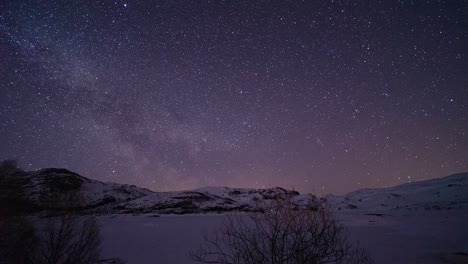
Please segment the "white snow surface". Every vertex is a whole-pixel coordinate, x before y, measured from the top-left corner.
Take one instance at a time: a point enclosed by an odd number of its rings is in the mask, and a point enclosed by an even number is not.
[[[26,176],[30,182],[25,187],[26,192],[29,197],[39,203],[42,201],[40,196],[45,193],[49,196],[48,199],[54,199],[57,195],[64,194],[70,187],[79,185],[80,194],[82,195],[84,206],[95,206],[102,203],[117,203],[127,201],[154,193],[152,191],[132,185],[112,183],[106,183],[86,178],[65,169],[57,169],[51,168],[28,172],[27,172]]]
[[[409,183],[389,188],[375,189],[363,189],[351,192],[343,196],[326,195],[324,198],[330,206],[339,210],[372,210],[376,211],[383,210],[396,210],[400,209],[413,210],[423,209],[428,210],[457,209],[468,209],[468,173],[461,173],[452,175],[442,178],[424,181]]]
[[[265,189],[250,189],[219,187],[205,187],[189,191],[158,192],[121,204],[117,207],[119,211],[130,213],[145,213],[156,212],[165,214],[170,213],[182,214],[193,213],[219,212],[234,211],[257,211],[262,204],[267,204],[279,197],[285,198],[291,194],[294,202],[298,205],[303,206],[313,204],[317,201],[315,196],[308,194],[299,194],[298,192],[290,191],[278,187]]]
[[[407,212],[399,211],[395,213],[381,216],[367,215],[361,211],[352,211],[340,212],[337,216],[348,229],[350,238],[368,251],[370,255],[377,264],[418,263],[425,264],[448,263],[467,263],[465,262],[449,262],[448,259],[458,252],[468,252],[468,229],[466,225],[468,214],[468,210],[458,210],[438,211]],[[103,216],[98,218],[103,236],[103,258],[119,258],[130,264],[171,263],[196,263],[190,258],[189,253],[197,248],[203,241],[203,234],[208,234],[220,226],[226,215],[222,214],[163,215],[157,218],[150,214],[126,215]]]

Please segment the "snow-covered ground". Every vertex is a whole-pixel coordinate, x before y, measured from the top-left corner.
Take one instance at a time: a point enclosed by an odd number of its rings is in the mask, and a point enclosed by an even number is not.
[[[448,262],[458,256],[450,255],[457,252],[468,252],[468,210],[449,210],[445,211],[431,210],[429,211],[400,211],[380,216],[366,214],[372,212],[356,211],[348,211],[340,212],[337,216],[349,230],[350,235],[353,240],[359,241],[360,245],[367,249],[376,263],[428,263],[468,263],[466,262]],[[101,216],[99,220],[103,237],[103,258],[119,257],[130,264],[161,263],[194,263],[189,256],[190,249],[196,249],[201,242],[203,233],[212,231],[223,222],[224,215],[216,214],[178,215],[163,215],[159,217],[150,214],[137,216],[125,215]]]
[[[259,210],[261,205],[269,203],[280,198],[284,199],[291,196],[293,201],[299,206],[317,206],[316,197],[310,194],[300,194],[296,192],[277,187],[276,188],[260,189],[231,188],[225,187],[206,187],[188,191],[156,192],[130,201],[118,204],[115,208],[120,212],[127,213],[151,213],[174,214],[207,213],[216,212],[239,211],[255,211]]]
[[[465,262],[450,262],[449,259],[453,259],[454,253],[461,252],[468,252],[468,210],[462,210],[440,211],[434,210],[432,211],[407,211],[393,212],[386,215],[367,215],[363,212],[349,212],[340,213],[339,217],[348,228],[352,239],[357,240],[363,247],[367,249],[376,263],[424,263],[428,264],[435,263],[468,263],[468,258],[465,256]]]

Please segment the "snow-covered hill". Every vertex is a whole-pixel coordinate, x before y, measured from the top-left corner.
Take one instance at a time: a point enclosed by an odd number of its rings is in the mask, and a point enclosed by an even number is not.
[[[307,193],[302,195],[297,192],[284,189],[279,187],[266,189],[245,189],[221,187],[206,187],[190,191],[180,191],[155,193],[121,204],[117,207],[120,211],[132,213],[147,213],[151,212],[184,214],[189,213],[219,212],[236,211],[256,211],[261,210],[260,206],[268,203],[277,199],[284,199],[291,197],[296,204],[300,206],[316,206],[316,197]]]
[[[376,189],[363,189],[351,192],[343,196],[326,195],[324,198],[332,208],[339,210],[395,210],[399,209],[420,210],[464,209],[468,208],[468,173],[460,173],[441,178],[404,184],[395,187]]]
[[[136,214],[143,213],[165,213],[178,214],[237,211],[260,211],[260,206],[275,199],[291,197],[298,206],[316,206],[317,199],[313,195],[307,194],[302,195],[294,191],[289,191],[279,187],[266,189],[244,189],[221,187],[207,187],[189,191],[155,192],[131,185],[112,183],[106,183],[89,179],[71,171],[64,169],[49,168],[30,172],[21,172],[14,176],[21,180],[26,195],[34,205],[33,207],[40,211],[44,209],[59,209],[64,206],[59,202],[70,193],[79,193],[81,197],[80,208],[86,213],[132,213]]]
[[[62,199],[70,192],[79,192],[82,198],[80,202],[82,207],[88,209],[97,208],[132,200],[152,193],[152,191],[131,185],[111,183],[104,183],[96,180],[92,180],[65,169],[48,168],[35,171],[21,173],[17,177],[23,179],[25,194],[33,203],[38,209],[48,208],[52,205],[57,204],[57,200]]]
[[[282,199],[291,198],[298,206],[305,206],[318,207],[318,199],[312,194],[301,194],[278,187],[265,189],[246,189],[222,187],[206,187],[188,191],[156,192],[126,184],[106,183],[89,179],[65,169],[50,168],[29,172],[20,173],[26,195],[33,203],[35,208],[46,209],[72,191],[79,191],[82,198],[81,208],[87,213],[137,213],[176,214],[239,211],[259,211],[261,205],[265,205],[278,198]],[[327,195],[320,200],[327,202],[332,209],[341,210],[364,210],[371,211],[404,209],[417,210],[468,209],[468,173],[448,176],[443,178],[400,185],[395,187],[378,189],[364,189],[355,191],[342,196]]]

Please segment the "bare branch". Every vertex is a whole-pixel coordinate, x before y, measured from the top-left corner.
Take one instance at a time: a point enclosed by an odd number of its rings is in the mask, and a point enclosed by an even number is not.
[[[345,228],[337,222],[329,210],[324,207],[317,211],[315,206],[299,207],[289,199],[278,199],[270,205],[262,205],[263,213],[254,213],[247,215],[228,215],[221,228],[217,230],[212,236],[204,236],[205,244],[202,244],[198,250],[192,253],[192,258],[199,262],[206,263],[229,264],[303,264],[307,263],[316,264],[333,263],[362,264],[373,263],[362,248],[352,246],[348,240]]]

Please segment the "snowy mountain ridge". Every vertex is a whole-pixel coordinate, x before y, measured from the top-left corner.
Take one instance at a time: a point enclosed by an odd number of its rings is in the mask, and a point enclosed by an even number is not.
[[[261,206],[277,199],[291,198],[298,206],[318,207],[320,202],[326,202],[333,210],[358,210],[375,211],[404,209],[413,210],[437,210],[464,209],[468,208],[468,173],[455,174],[442,178],[399,185],[394,187],[377,189],[363,189],[351,192],[343,196],[327,195],[320,199],[311,194],[305,194],[281,188],[255,189],[220,187],[205,187],[187,191],[155,192],[131,185],[103,182],[86,178],[78,174],[65,169],[49,168],[20,174],[26,195],[39,210],[45,210],[55,201],[71,191],[79,191],[82,198],[81,210],[85,213],[123,213],[140,214],[145,213],[168,214],[178,214],[241,211],[245,212],[262,210]]]
[[[326,195],[323,199],[333,208],[339,210],[368,210],[372,211],[404,209],[413,210],[419,210],[421,209],[428,210],[464,209],[468,208],[468,173],[460,173],[440,178],[403,184],[394,187],[375,189],[362,189],[354,191],[342,196]]]
[[[110,204],[127,201],[141,197],[153,193],[152,191],[132,185],[112,183],[107,183],[87,178],[66,169],[48,168],[35,171],[21,173],[18,177],[22,177],[24,185],[25,195],[34,203],[37,208],[47,208],[54,203],[56,199],[60,199],[64,195],[70,192],[79,191],[82,199],[82,207],[87,208],[95,208],[104,206]]]
[[[155,192],[131,185],[112,183],[105,183],[100,181],[89,179],[78,174],[65,169],[48,168],[29,172],[19,172],[16,176],[24,187],[25,194],[30,200],[37,211],[56,209],[60,210],[61,205],[56,203],[68,194],[79,192],[80,196],[80,207],[83,213],[96,213],[100,214],[117,213],[131,213],[135,214],[148,213],[175,214],[239,211],[256,211],[261,210],[261,205],[278,198],[283,199],[290,197],[299,206],[305,206],[316,205],[317,198],[310,194],[303,194],[278,187],[265,189],[250,189],[219,187],[206,187],[187,191]]]
[[[165,213],[185,214],[190,213],[223,212],[234,211],[241,211],[245,212],[262,210],[261,206],[277,199],[287,199],[289,196],[299,206],[306,206],[317,207],[317,198],[310,194],[301,194],[278,187],[265,189],[248,189],[221,187],[207,187],[189,191],[158,192],[118,205],[116,208],[121,211],[128,213],[148,213],[152,212]]]

